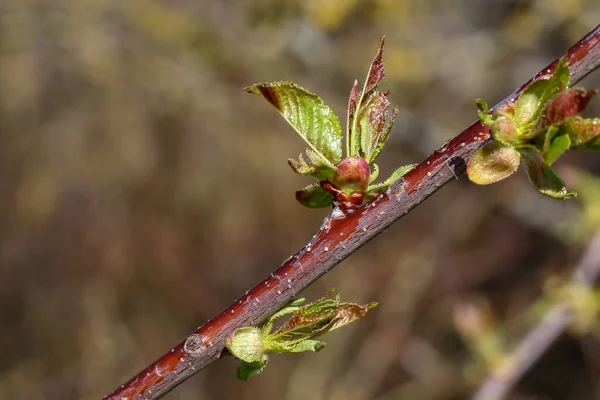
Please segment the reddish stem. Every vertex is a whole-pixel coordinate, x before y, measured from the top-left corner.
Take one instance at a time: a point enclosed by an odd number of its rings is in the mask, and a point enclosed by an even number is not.
[[[327,217],[318,232],[304,248],[289,258],[273,273],[211,320],[205,323],[167,353],[110,394],[104,399],[157,399],[222,355],[226,338],[242,326],[256,325],[287,303],[292,298],[390,225],[426,199],[438,189],[464,170],[464,166],[473,153],[490,139],[489,128],[482,126],[480,122],[475,122],[460,134],[449,141],[400,179],[392,184],[388,190],[348,216],[339,215]],[[571,85],[576,83],[600,65],[600,24],[567,51],[568,63],[571,70]],[[553,72],[557,59],[494,108],[516,99],[531,82]]]

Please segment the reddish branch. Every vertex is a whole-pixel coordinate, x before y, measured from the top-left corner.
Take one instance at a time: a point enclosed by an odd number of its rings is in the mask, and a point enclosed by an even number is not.
[[[318,232],[306,246],[288,259],[273,273],[211,320],[205,323],[168,352],[106,397],[106,399],[155,399],[162,396],[195,373],[223,355],[225,339],[239,328],[259,323],[284,305],[300,292],[397,220],[421,203],[442,186],[464,171],[465,164],[476,150],[490,139],[489,129],[476,122],[449,141],[400,179],[392,184],[386,192],[366,204],[353,214],[342,218],[327,217]],[[600,24],[566,52],[571,72],[571,84],[575,84],[600,65]],[[558,60],[556,60],[495,107],[500,106],[508,100],[517,98],[524,88],[542,76],[552,73]]]

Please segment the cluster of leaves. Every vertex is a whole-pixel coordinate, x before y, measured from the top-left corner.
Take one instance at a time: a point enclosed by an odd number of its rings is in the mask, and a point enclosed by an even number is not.
[[[477,100],[480,121],[484,124],[490,126],[494,140],[477,151],[468,163],[467,171],[470,179],[477,184],[491,184],[507,177],[514,173],[522,162],[531,182],[540,193],[553,198],[567,199],[577,194],[567,191],[564,183],[552,169],[551,164],[556,161],[567,149],[600,151],[600,118],[586,119],[579,116],[596,91],[587,92],[580,88],[567,88],[570,77],[570,71],[565,59],[561,59],[552,75],[536,81],[527,87],[515,103],[511,102],[490,114],[486,103],[482,99]]]
[[[338,119],[330,108],[316,95],[291,82],[281,82],[261,83],[245,88],[246,91],[260,95],[273,105],[304,140],[308,146],[305,158],[301,153],[298,160],[289,159],[288,163],[295,172],[301,175],[310,175],[319,181],[296,192],[296,198],[302,205],[313,208],[339,205],[346,210],[353,210],[362,204],[363,200],[372,198],[386,189],[390,184],[408,171],[413,165],[398,168],[385,182],[373,183],[378,178],[379,168],[374,162],[385,144],[398,112],[396,107],[389,113],[391,105],[387,98],[388,92],[381,92],[376,89],[385,75],[383,64],[384,37],[381,37],[379,49],[372,63],[366,80],[360,93],[357,80],[352,87],[349,99],[346,132],[346,157],[342,160],[342,129]]]
[[[268,353],[296,353],[309,351],[318,352],[327,344],[314,338],[341,327],[363,317],[369,310],[378,304],[373,302],[366,305],[360,305],[353,303],[341,303],[340,298],[337,294],[334,299],[328,298],[323,298],[307,305],[301,306],[305,299],[301,298],[291,302],[275,313],[271,317],[258,327],[242,327],[226,340],[226,346],[230,353],[242,361],[237,370],[238,379],[246,380],[252,375],[262,372],[268,363]],[[290,314],[294,314],[274,332],[272,332],[275,319]]]

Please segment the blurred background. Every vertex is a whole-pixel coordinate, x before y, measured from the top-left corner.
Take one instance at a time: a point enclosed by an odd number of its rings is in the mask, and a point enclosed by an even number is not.
[[[354,78],[364,79],[382,33],[387,35],[383,89],[391,89],[390,100],[401,108],[388,145],[378,161],[385,177],[397,166],[420,161],[476,119],[475,98],[482,97],[491,105],[505,97],[600,22],[600,3],[596,0],[369,0],[276,0],[242,1],[172,0],[1,0],[0,9],[0,399],[98,399],[112,391],[262,279],[309,240],[328,211],[305,209],[294,200],[294,191],[311,181],[295,175],[285,161],[304,150],[303,142],[267,102],[243,92],[241,88],[260,81],[291,80],[320,95],[345,122],[347,97]],[[579,198],[561,203],[541,196],[530,185],[522,172],[493,186],[477,187],[463,178],[450,184],[302,293],[311,301],[336,288],[346,301],[380,303],[360,322],[325,336],[327,347],[319,353],[273,356],[265,372],[243,383],[235,378],[236,361],[230,356],[211,365],[167,395],[167,399],[467,399],[499,357],[512,348],[552,303],[553,293],[569,275],[600,220],[600,157],[592,152],[564,156],[557,165],[569,188],[579,191]],[[594,324],[583,332],[564,335],[514,389],[512,399],[600,399],[600,329]],[[600,71],[583,81],[585,88],[600,88]],[[593,99],[586,115],[600,116],[600,99]]]

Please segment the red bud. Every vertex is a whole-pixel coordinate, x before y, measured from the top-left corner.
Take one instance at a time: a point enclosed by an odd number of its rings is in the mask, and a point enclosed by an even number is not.
[[[349,194],[355,192],[359,192],[364,193],[368,187],[370,174],[370,168],[367,162],[363,158],[356,156],[346,158],[338,165],[333,179],[335,184],[341,188],[344,192]]]

